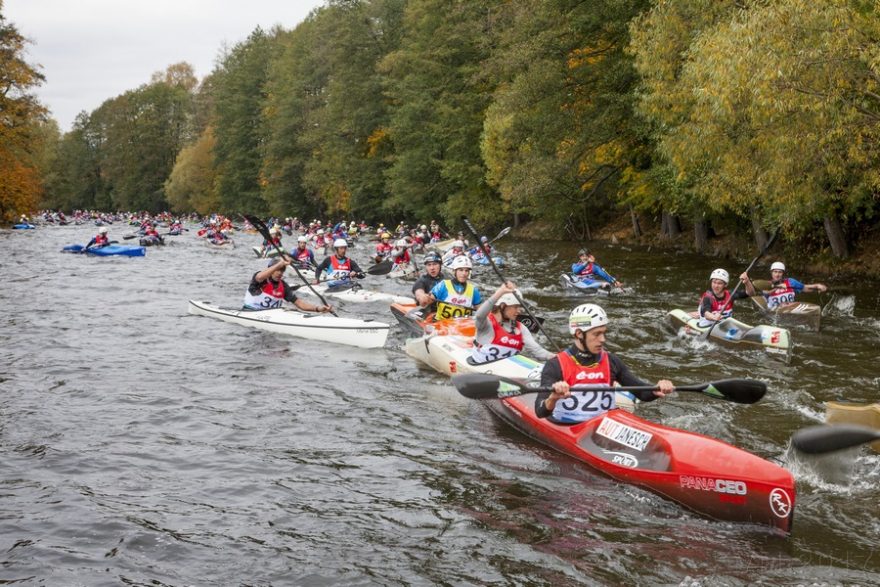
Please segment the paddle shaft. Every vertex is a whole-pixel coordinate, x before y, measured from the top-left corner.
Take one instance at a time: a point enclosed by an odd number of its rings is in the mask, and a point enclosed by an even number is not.
[[[466,216],[462,215],[461,218],[464,223],[470,232],[478,242],[481,249],[488,260],[494,272],[502,281],[502,283],[507,283],[507,280],[500,271],[493,260],[487,247],[479,239],[478,234],[469,220]],[[532,312],[530,308],[520,296],[518,292],[514,292],[515,296],[535,324],[548,340],[556,348],[557,352],[561,352],[561,348],[554,339],[549,336],[537,318]]]
[[[486,243],[488,245],[498,240],[510,232],[511,228],[512,227],[506,227],[500,231],[498,235],[497,235]]]
[[[779,229],[777,229],[755,258],[751,262],[746,269],[745,273],[749,272],[757,262],[770,248],[776,239],[779,233]],[[733,290],[727,303],[721,308],[720,313],[723,313],[733,301],[734,297],[743,281],[738,280]],[[708,339],[709,336],[714,328],[721,320],[716,320],[712,324],[706,332],[704,338]]]
[[[262,220],[254,216],[246,216],[243,217],[250,222],[258,231],[263,236],[265,240],[271,244],[282,258],[291,259],[273,240],[268,228]],[[319,298],[324,306],[329,306],[326,300],[312,286],[309,282],[300,272],[295,263],[290,262],[290,265],[294,270],[298,276],[305,284],[313,294]],[[333,316],[339,317],[332,309],[330,312]]]

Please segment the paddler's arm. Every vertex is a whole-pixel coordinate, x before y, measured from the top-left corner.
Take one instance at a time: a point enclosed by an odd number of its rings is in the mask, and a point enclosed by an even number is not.
[[[554,393],[538,393],[535,400],[535,413],[538,418],[546,418],[551,416],[557,401],[570,395],[567,384],[562,379],[562,372],[560,363],[558,358],[554,356],[545,363],[541,375],[541,387],[554,387]]]
[[[494,339],[494,331],[488,319],[488,317],[492,310],[494,305],[495,295],[493,295],[488,302],[480,305],[473,316],[476,329],[475,337],[475,341],[482,344],[489,343]]]
[[[740,275],[740,279],[744,285],[746,292],[749,297],[753,296],[758,295],[751,280],[746,272],[745,272]]]
[[[612,381],[616,381],[623,386],[639,386],[652,385],[651,383],[643,381],[634,375],[629,369],[616,355],[609,353],[609,357],[610,369]],[[656,399],[664,397],[673,391],[674,386],[670,380],[659,380],[655,385],[659,389],[653,390],[631,392],[643,402],[652,401]]]
[[[364,278],[365,276],[364,272],[359,266],[353,259],[349,259],[350,261],[351,272],[355,277],[360,278]]]
[[[331,262],[330,257],[326,257],[320,264],[318,264],[314,271],[315,275],[315,282],[316,284],[320,282],[321,273],[325,272],[328,267],[329,267]]]
[[[282,257],[279,258],[278,262],[271,266],[261,271],[256,274],[254,279],[259,283],[263,283],[267,281],[271,276],[274,271],[279,270],[283,267],[286,267],[291,263]]]
[[[593,263],[593,272],[600,277],[609,283],[619,287],[623,285],[619,282],[602,268],[599,264]]]
[[[535,359],[542,361],[546,361],[555,357],[555,353],[546,349],[537,342],[531,333],[527,328],[523,327],[522,330],[524,349],[524,354]]]

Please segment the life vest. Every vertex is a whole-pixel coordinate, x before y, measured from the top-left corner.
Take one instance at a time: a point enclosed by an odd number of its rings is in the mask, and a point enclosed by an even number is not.
[[[402,254],[394,259],[394,264],[400,265],[409,263],[411,259],[410,255],[409,250],[404,250]]]
[[[493,314],[489,314],[488,319],[493,329],[493,340],[489,343],[481,345],[475,342],[471,358],[477,363],[485,363],[513,356],[521,352],[524,345],[522,330],[522,326],[517,320],[515,324],[513,333],[509,332],[498,322]]]
[[[285,297],[285,286],[283,280],[275,284],[269,279],[261,285],[261,290],[259,294],[255,295],[251,293],[250,288],[246,291],[244,301],[244,307],[251,309],[260,310],[278,308],[282,307]]]
[[[302,249],[298,248],[294,251],[294,260],[298,261],[301,264],[306,265],[310,263],[312,256],[311,251],[307,248]]]
[[[594,262],[590,262],[582,269],[576,274],[580,277],[592,277],[594,274],[594,268],[593,270]]]
[[[105,234],[98,234],[95,238],[95,246],[103,246],[109,244],[109,239],[107,235]]]
[[[615,392],[611,391],[602,391],[578,390],[572,389],[570,397],[556,402],[552,415],[553,419],[558,422],[569,423],[576,423],[589,420],[616,408]],[[571,386],[584,387],[606,387],[612,384],[610,372],[610,363],[608,354],[603,351],[598,362],[591,365],[582,365],[567,351],[562,351],[556,355],[561,367],[563,380]]]
[[[388,255],[393,248],[391,244],[389,243],[380,242],[380,243],[376,245],[376,256],[385,257]]]
[[[349,278],[351,271],[351,261],[347,256],[341,261],[335,254],[330,257],[330,265],[326,270],[327,276],[327,280],[344,280]]]
[[[712,305],[709,311],[715,313],[724,310],[721,317],[726,318],[732,316],[733,310],[733,302],[729,291],[725,290],[721,300],[718,299],[710,289],[702,295],[698,311],[702,318],[702,301],[708,297],[711,301]]]
[[[796,293],[788,278],[786,278],[781,281],[773,284],[774,287],[772,292],[765,295],[768,309],[775,309],[782,305],[794,302]]]
[[[455,290],[452,280],[447,279],[443,281],[447,291],[447,296],[445,300],[437,301],[437,310],[435,314],[435,320],[454,318],[469,316],[473,314],[473,299],[475,291],[472,283],[468,282],[465,287],[463,292],[459,293]]]

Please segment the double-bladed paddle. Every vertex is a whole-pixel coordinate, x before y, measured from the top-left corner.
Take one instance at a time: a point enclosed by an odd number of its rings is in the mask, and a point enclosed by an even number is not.
[[[395,264],[390,259],[386,259],[372,266],[365,270],[365,273],[372,275],[386,275],[391,272]]]
[[[552,387],[538,387],[536,381],[528,381],[481,373],[468,373],[453,376],[452,381],[456,388],[462,395],[471,399],[496,399],[534,393],[552,393]],[[728,379],[719,381],[674,387],[674,391],[701,393],[713,398],[744,404],[754,404],[764,396],[767,390],[766,384],[760,381],[748,379]],[[638,386],[572,387],[572,391],[649,391],[659,389],[653,385]]]
[[[814,426],[800,430],[792,436],[792,446],[799,451],[808,454],[822,454],[845,449],[880,440],[880,431],[869,427],[850,424],[837,424],[829,426]]]
[[[497,235],[486,243],[487,245],[492,243],[498,240],[508,234],[512,229],[513,228],[508,226],[501,230],[498,235]]]
[[[556,342],[546,332],[542,326],[543,320],[536,317],[533,313],[530,308],[521,297],[518,292],[513,292],[518,301],[528,314],[531,321],[528,323],[521,321],[531,332],[533,325],[538,328],[558,351],[562,350]],[[474,237],[497,276],[502,280],[502,283],[507,283],[507,279],[502,274],[493,260],[486,244],[481,242],[478,234],[469,220],[466,215],[462,215],[461,219],[470,232]]]
[[[251,215],[243,215],[244,217],[264,238],[268,242],[273,246],[281,257],[291,261],[290,256],[285,253],[273,240],[271,236],[268,228],[262,220],[255,216]],[[329,306],[325,299],[315,290],[309,282],[300,272],[295,263],[291,263],[290,265],[299,277],[309,289],[313,293],[319,298],[324,306]],[[339,317],[332,309],[330,312],[333,316]]]
[[[755,264],[770,248],[776,239],[779,233],[779,229],[777,229],[755,258],[754,258],[745,271],[746,274],[752,269]],[[725,306],[721,308],[720,313],[722,313],[726,310],[728,305],[732,303],[734,295],[738,290],[742,282],[743,281],[738,280],[732,292],[731,291],[729,302]],[[721,320],[713,322],[703,337],[704,339],[708,339],[713,329]]]

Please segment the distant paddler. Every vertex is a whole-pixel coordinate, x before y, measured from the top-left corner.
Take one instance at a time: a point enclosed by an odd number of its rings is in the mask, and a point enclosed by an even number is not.
[[[373,259],[375,263],[380,263],[389,257],[394,247],[390,242],[391,234],[383,230],[379,235],[380,241],[376,246],[374,258]]]
[[[279,225],[274,225],[269,231],[270,239],[264,239],[262,244],[263,256],[267,256],[270,251],[274,251],[276,246],[280,249],[284,250],[282,242],[281,231]]]
[[[439,254],[435,252],[430,252],[424,256],[423,263],[425,267],[426,273],[418,278],[412,288],[412,292],[419,306],[433,311],[433,305],[436,300],[430,293],[437,284],[443,281],[441,258]]]
[[[332,312],[332,307],[328,305],[319,305],[308,302],[296,296],[292,287],[283,279],[284,271],[291,262],[280,256],[277,260],[270,261],[267,268],[254,274],[250,284],[245,294],[243,308],[250,310],[264,310],[281,308],[285,301],[292,303],[300,310],[311,312]]]
[[[578,254],[579,260],[571,265],[571,272],[572,276],[583,284],[588,285],[595,283],[600,279],[610,284],[614,287],[621,288],[623,284],[606,272],[599,264],[595,262],[595,257],[589,249],[579,249]]]
[[[474,315],[476,331],[471,361],[478,364],[486,363],[510,357],[520,353],[541,361],[549,360],[556,356],[553,352],[547,350],[535,341],[529,330],[517,320],[522,307],[515,284],[508,281],[500,286],[486,302],[482,304]]]
[[[795,303],[796,295],[803,292],[818,292],[823,293],[827,291],[827,285],[820,283],[804,284],[793,278],[784,277],[786,269],[784,263],[777,261],[771,264],[771,278],[770,289],[758,292],[766,299],[768,310],[775,310],[785,305]],[[752,288],[750,295],[756,295],[752,283],[747,274],[743,274],[743,280],[747,289]]]
[[[347,251],[348,243],[343,239],[337,239],[333,244],[334,250],[334,254],[324,259],[315,269],[316,283],[321,281],[322,273],[325,281],[348,281],[353,277],[364,278],[366,275],[355,261],[347,256]]]
[[[710,275],[710,289],[702,294],[697,312],[699,319],[698,326],[702,328],[711,326],[715,323],[723,319],[732,317],[734,300],[746,298],[756,294],[750,282],[746,281],[748,277],[746,273],[741,274],[740,278],[745,284],[745,291],[741,290],[736,291],[734,296],[728,291],[729,275],[724,268],[716,268]]]
[[[443,254],[442,261],[445,266],[451,266],[455,259],[460,256],[466,256],[464,240],[455,240],[452,244],[449,250],[448,250]]]
[[[573,344],[545,363],[541,376],[541,387],[553,387],[552,393],[539,393],[535,402],[535,413],[540,418],[548,418],[554,423],[571,424],[587,421],[616,408],[616,393],[609,391],[589,391],[589,386],[606,387],[618,383],[624,386],[637,386],[650,385],[636,377],[618,357],[606,351],[605,346],[608,321],[606,311],[596,304],[582,304],[573,309],[569,317],[569,329],[573,339]],[[664,397],[674,390],[674,384],[669,380],[661,379],[656,384],[656,389],[637,392],[636,397],[645,402]]]
[[[108,235],[108,228],[105,226],[103,226],[98,229],[98,234],[93,237],[86,246],[84,250],[88,250],[91,248],[101,248],[109,245],[110,243]]]
[[[294,263],[296,263],[297,268],[304,269],[309,268],[313,268],[318,264],[315,260],[314,253],[308,246],[308,238],[302,235],[297,238],[297,246],[291,254]]]
[[[453,278],[440,281],[430,292],[433,297],[437,302],[437,310],[434,317],[435,320],[440,320],[470,316],[482,301],[481,294],[472,282],[468,281],[472,267],[471,259],[464,254],[455,258],[452,263]]]

